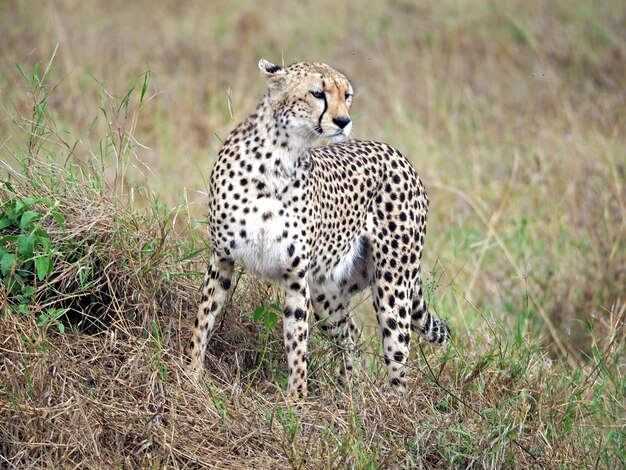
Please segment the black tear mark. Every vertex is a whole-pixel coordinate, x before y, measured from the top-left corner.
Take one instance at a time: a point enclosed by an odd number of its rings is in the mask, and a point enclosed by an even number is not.
[[[328,108],[328,104],[325,93],[324,93],[323,97],[324,101],[324,108],[318,120],[318,123],[317,130],[321,135],[322,131],[323,133],[321,125],[322,119]],[[326,83],[322,82],[323,87],[325,90],[325,84]]]

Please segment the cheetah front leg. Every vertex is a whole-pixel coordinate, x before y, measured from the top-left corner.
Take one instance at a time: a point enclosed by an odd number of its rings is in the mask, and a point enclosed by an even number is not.
[[[209,335],[214,325],[215,319],[221,310],[231,285],[234,268],[234,264],[232,260],[222,257],[214,250],[206,270],[202,291],[202,296],[192,334],[192,338],[187,349],[187,360],[186,369],[195,380],[199,378],[203,365]]]
[[[307,352],[308,336],[308,318],[311,305],[309,288],[305,280],[306,276],[301,278],[293,274],[285,283],[285,303],[283,323],[284,335],[284,342],[288,360],[289,376],[288,392],[293,400],[299,400],[307,396],[307,370],[308,356]]]

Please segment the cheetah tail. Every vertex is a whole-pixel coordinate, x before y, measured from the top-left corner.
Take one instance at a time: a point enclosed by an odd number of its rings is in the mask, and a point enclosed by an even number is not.
[[[446,348],[450,342],[451,333],[449,328],[446,323],[433,315],[429,313],[426,300],[422,297],[418,302],[414,302],[414,306],[411,318],[411,330],[419,333],[425,340],[434,345],[442,348]]]

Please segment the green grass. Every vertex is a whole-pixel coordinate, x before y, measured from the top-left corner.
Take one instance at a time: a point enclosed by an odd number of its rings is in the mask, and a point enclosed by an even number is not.
[[[33,2],[16,2],[0,17],[0,104],[1,206],[0,297],[0,467],[159,467],[219,466],[293,468],[483,467],[618,468],[626,464],[624,337],[626,266],[626,188],[623,91],[626,86],[625,8],[621,2],[488,2],[364,2],[350,6],[324,0],[311,5],[245,2],[236,7],[195,1],[180,7],[142,2],[87,5],[55,2],[33,16]],[[286,372],[279,320],[272,315],[281,293],[243,274],[211,341],[203,384],[192,387],[181,375],[180,357],[194,313],[205,256],[204,222],[207,178],[222,140],[254,107],[264,90],[255,68],[260,56],[279,62],[282,53],[286,61],[321,60],[344,70],[357,87],[353,112],[356,138],[384,140],[407,154],[424,180],[432,203],[423,266],[431,309],[451,323],[454,345],[442,355],[415,341],[411,349],[409,395],[399,400],[384,394],[385,375],[372,308],[366,298],[355,310],[366,331],[363,371],[346,390],[337,385],[338,353],[316,327],[311,340],[311,397],[297,410],[284,399]]]

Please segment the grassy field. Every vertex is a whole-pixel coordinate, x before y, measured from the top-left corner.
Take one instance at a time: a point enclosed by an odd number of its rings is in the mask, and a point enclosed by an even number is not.
[[[0,468],[529,468],[626,467],[626,7],[621,0],[398,1],[236,2],[94,2],[25,0],[0,2],[0,311]],[[279,324],[271,329],[253,318],[256,309],[269,319],[281,293],[240,271],[236,289],[210,343],[206,375],[200,385],[190,385],[181,374],[180,358],[194,315],[208,242],[203,226],[208,176],[224,137],[254,109],[265,88],[255,66],[260,56],[275,61],[321,60],[347,73],[357,90],[352,111],[355,138],[386,141],[409,156],[428,188],[431,208],[422,269],[432,310],[450,322],[454,345],[443,355],[413,339],[409,392],[403,399],[387,397],[372,308],[365,296],[354,309],[367,331],[363,372],[348,389],[338,386],[336,351],[315,327],[311,348],[311,396],[297,409],[284,400],[286,369]]]

